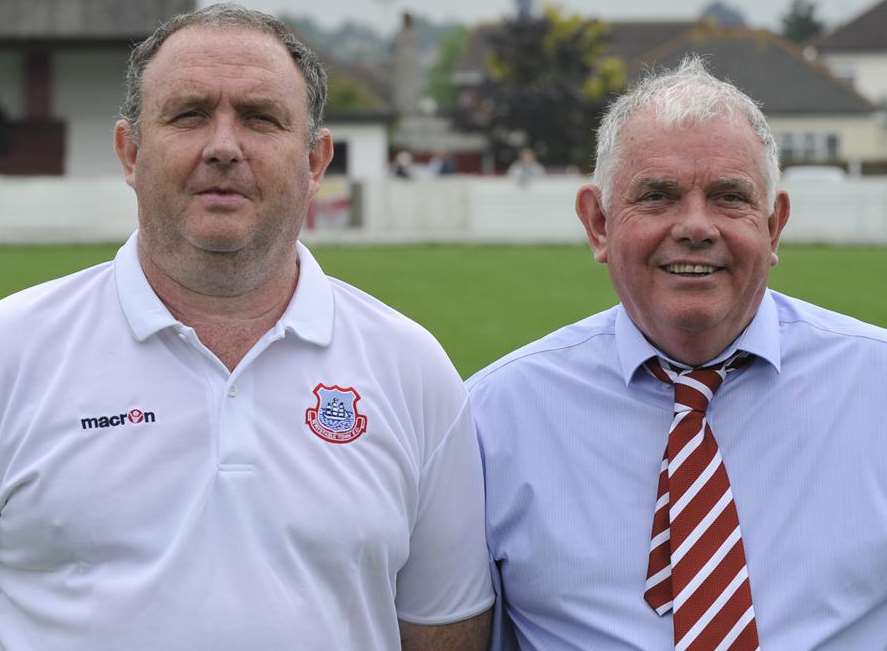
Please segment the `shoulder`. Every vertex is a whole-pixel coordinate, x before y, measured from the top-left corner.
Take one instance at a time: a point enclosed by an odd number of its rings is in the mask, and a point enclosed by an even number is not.
[[[377,298],[339,279],[328,277],[333,291],[336,323],[343,325],[352,331],[374,341],[375,345],[395,347],[407,352],[409,348],[418,346],[420,351],[429,354],[446,356],[436,338],[423,326]],[[413,348],[412,353],[420,352]]]
[[[0,300],[0,397],[0,412],[3,411],[4,394],[21,381],[33,383],[34,379],[22,381],[23,377],[40,378],[43,371],[49,372],[78,351],[78,346],[69,342],[71,332],[78,332],[80,337],[91,337],[108,304],[107,298],[113,295],[113,274],[109,272],[110,262],[80,272],[26,289]]]
[[[38,333],[63,327],[73,312],[77,312],[91,302],[102,299],[101,291],[113,285],[112,262],[106,262],[63,277],[42,283],[18,292],[0,300],[0,335],[8,342],[10,337],[14,339],[22,334],[31,338]]]
[[[474,374],[466,383],[469,393],[473,396],[496,387],[507,386],[525,379],[527,375],[536,376],[541,372],[563,370],[564,364],[570,357],[577,354],[589,358],[594,358],[608,349],[612,350],[615,334],[616,306],[559,329],[506,355],[490,365]]]
[[[857,344],[887,350],[887,329],[857,319],[777,292],[771,292],[777,309],[780,328],[785,332],[791,332],[796,336],[820,340],[831,340]]]
[[[462,380],[440,343],[426,328],[374,297],[338,279],[330,278],[334,299],[335,321],[333,346],[346,351],[351,359],[372,370],[374,376],[389,385],[389,391],[402,394],[408,404],[433,406],[432,411],[450,414],[449,419],[464,407],[467,398]]]

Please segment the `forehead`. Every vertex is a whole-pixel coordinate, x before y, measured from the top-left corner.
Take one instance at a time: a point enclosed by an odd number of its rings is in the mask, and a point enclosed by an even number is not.
[[[143,91],[146,101],[152,96],[164,96],[177,91],[204,88],[208,90],[258,91],[296,98],[303,97],[304,85],[302,76],[286,47],[272,35],[257,30],[238,27],[193,26],[179,30],[168,37],[145,68],[143,79]]]
[[[687,174],[698,177],[744,176],[764,190],[766,180],[766,152],[763,144],[749,123],[741,116],[721,115],[707,119],[668,125],[650,110],[645,110],[631,117],[620,131],[617,182],[626,183],[639,176],[658,176],[678,179]]]

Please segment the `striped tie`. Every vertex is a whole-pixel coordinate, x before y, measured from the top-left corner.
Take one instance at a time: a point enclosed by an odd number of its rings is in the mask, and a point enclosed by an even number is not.
[[[708,404],[728,373],[749,362],[746,353],[738,353],[719,366],[696,369],[673,368],[668,362],[653,357],[646,365],[649,371],[660,380],[674,385],[675,395],[674,415],[661,468],[644,598],[660,616],[673,609],[675,650],[708,651],[717,650],[754,651],[758,649],[758,638],[747,568],[737,512],[727,473],[705,414]]]

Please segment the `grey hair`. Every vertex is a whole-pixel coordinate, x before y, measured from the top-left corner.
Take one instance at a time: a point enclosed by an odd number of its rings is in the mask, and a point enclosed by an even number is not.
[[[768,206],[774,206],[780,174],[778,147],[766,120],[757,103],[731,83],[717,79],[707,69],[702,59],[697,54],[685,58],[676,69],[651,73],[627,93],[615,100],[608,108],[597,132],[597,156],[592,182],[601,189],[603,207],[609,209],[615,170],[618,166],[621,152],[620,133],[632,116],[644,109],[650,108],[663,126],[674,126],[706,121],[716,117],[732,117],[737,115],[745,118],[764,147]]]
[[[120,117],[128,121],[132,126],[134,134],[138,135],[143,103],[143,78],[146,67],[156,55],[163,43],[174,33],[185,28],[199,26],[218,28],[245,28],[268,34],[274,37],[287,49],[306,82],[308,125],[308,143],[312,147],[317,141],[322,123],[324,107],[327,99],[327,76],[317,57],[311,50],[298,40],[286,24],[271,15],[239,6],[235,4],[221,3],[179,15],[158,26],[152,34],[134,47],[130,55],[126,78],[126,94],[120,110]]]

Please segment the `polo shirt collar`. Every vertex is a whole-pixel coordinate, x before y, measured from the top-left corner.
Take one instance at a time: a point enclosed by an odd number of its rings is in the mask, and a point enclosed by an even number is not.
[[[119,302],[136,340],[142,342],[163,329],[180,325],[158,297],[146,279],[138,258],[138,231],[135,231],[120,249],[115,257],[114,266],[115,279]]]
[[[288,306],[277,325],[283,331],[320,346],[328,346],[332,339],[334,312],[334,301],[330,282],[308,249],[298,241],[297,249],[300,265],[298,285]],[[137,341],[144,341],[165,328],[176,327],[181,325],[172,315],[148,283],[138,259],[136,230],[117,253],[114,263],[116,285],[121,308]]]
[[[705,365],[717,363],[726,359],[739,350],[753,354],[771,364],[778,373],[781,368],[780,343],[779,338],[780,332],[777,309],[769,289],[767,289],[754,318],[745,330],[721,353]],[[617,308],[615,328],[616,347],[623,378],[627,387],[640,366],[652,357],[659,356],[671,362],[675,362],[648,341],[624,310],[620,304]],[[684,365],[676,363],[679,367]]]
[[[334,301],[331,283],[309,250],[301,242],[297,242],[297,252],[300,263],[300,267],[298,284],[290,303],[279,322],[286,332],[294,334],[304,340],[320,346],[328,346],[332,341],[334,317]]]

